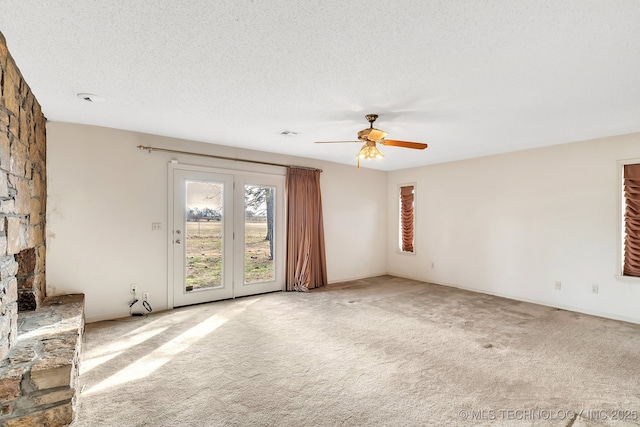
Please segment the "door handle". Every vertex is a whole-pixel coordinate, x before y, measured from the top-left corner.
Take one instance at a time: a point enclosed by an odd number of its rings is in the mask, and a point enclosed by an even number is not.
[[[177,244],[181,244],[181,240],[176,240],[175,243]]]

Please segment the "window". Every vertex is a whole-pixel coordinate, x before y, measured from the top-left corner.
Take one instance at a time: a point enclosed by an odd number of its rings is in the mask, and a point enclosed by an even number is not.
[[[408,185],[406,186],[401,186],[399,193],[399,219],[400,233],[399,246],[401,251],[413,253],[414,251],[414,230],[415,196],[415,185]]]
[[[640,277],[640,163],[623,164],[623,222],[622,275],[627,276]]]

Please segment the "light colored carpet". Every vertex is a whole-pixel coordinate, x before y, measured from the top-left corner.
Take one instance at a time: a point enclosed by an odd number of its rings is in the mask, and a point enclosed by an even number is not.
[[[141,318],[87,324],[81,369],[79,410],[74,426],[401,426],[491,425],[610,426],[640,425],[640,326],[389,276],[336,284],[308,293],[275,293],[178,309]]]

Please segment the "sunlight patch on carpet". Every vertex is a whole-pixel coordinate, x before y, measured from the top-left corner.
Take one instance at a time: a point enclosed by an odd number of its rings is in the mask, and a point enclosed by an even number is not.
[[[102,346],[95,350],[87,353],[84,357],[80,368],[81,374],[86,373],[98,366],[111,360],[130,348],[140,344],[149,339],[167,330],[169,327],[156,328],[149,330],[141,330],[145,327],[139,328],[138,332],[127,334],[126,338],[120,340],[109,345]]]
[[[89,395],[94,393],[147,377],[169,361],[178,354],[182,352],[196,342],[212,332],[234,317],[242,313],[249,306],[260,300],[258,297],[257,299],[246,299],[235,302],[231,307],[224,309],[159,347],[155,350],[84,392],[83,394]]]

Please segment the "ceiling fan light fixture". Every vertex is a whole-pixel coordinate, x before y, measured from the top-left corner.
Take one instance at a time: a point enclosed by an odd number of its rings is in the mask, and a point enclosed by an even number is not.
[[[358,153],[357,156],[362,159],[376,159],[383,158],[384,154],[373,144],[365,144]]]

